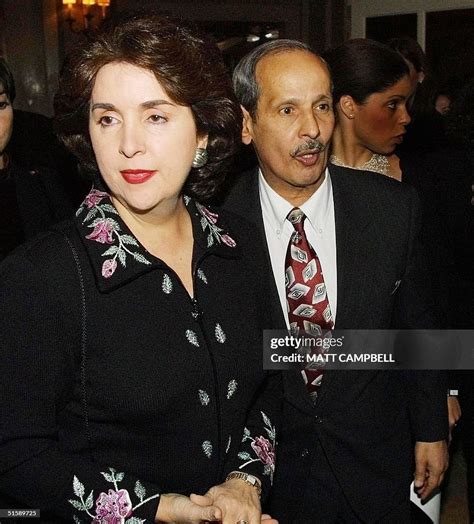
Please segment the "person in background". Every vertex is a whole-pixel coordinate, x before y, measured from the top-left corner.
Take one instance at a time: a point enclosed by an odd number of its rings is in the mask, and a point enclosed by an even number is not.
[[[360,171],[360,176],[365,176],[363,171],[372,171],[386,177],[412,185],[419,190],[423,205],[422,235],[420,239],[427,249],[430,257],[431,282],[436,282],[431,292],[438,302],[438,326],[447,326],[449,282],[454,270],[450,262],[451,255],[445,221],[441,220],[441,215],[436,175],[444,164],[437,158],[430,162],[431,154],[426,153],[421,156],[406,152],[399,156],[396,149],[403,141],[407,125],[412,121],[407,108],[412,92],[411,72],[400,56],[386,45],[367,39],[353,39],[324,54],[333,74],[336,121],[330,160],[333,164]],[[448,395],[449,428],[453,430],[462,413],[456,395]],[[448,391],[457,391],[457,384],[452,384]]]
[[[107,28],[93,40],[76,49],[63,70],[55,105],[60,136],[96,181],[73,220],[61,224],[18,249],[0,265],[0,315],[5,321],[0,332],[1,404],[0,507],[40,508],[43,520],[104,523],[119,522],[173,522],[276,523],[260,512],[260,494],[269,492],[275,466],[275,407],[279,401],[279,376],[264,373],[261,363],[262,332],[266,324],[265,261],[251,224],[225,213],[217,213],[200,203],[209,199],[221,182],[239,142],[241,116],[218,48],[206,38],[184,26],[156,16],[137,16]]]
[[[392,49],[402,56],[408,66],[412,92],[407,104],[408,110],[412,119],[411,123],[407,127],[407,133],[398,149],[419,154],[423,152],[435,152],[445,146],[446,140],[443,119],[436,111],[434,107],[435,103],[436,80],[430,70],[427,58],[423,50],[416,40],[408,37],[391,38],[386,44]]]
[[[25,240],[34,236],[52,224],[73,215],[73,208],[71,203],[58,175],[54,172],[45,168],[41,169],[36,168],[26,152],[18,158],[11,147],[11,140],[15,123],[13,105],[16,93],[14,79],[8,66],[4,60],[0,58],[0,261]]]

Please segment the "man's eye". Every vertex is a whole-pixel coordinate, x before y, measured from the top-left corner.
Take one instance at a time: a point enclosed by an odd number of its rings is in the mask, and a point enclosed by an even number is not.
[[[289,115],[293,113],[293,108],[289,107],[283,107],[280,112],[285,115]]]
[[[328,112],[332,109],[331,108],[330,104],[326,103],[322,103],[317,106],[318,111],[324,112]]]

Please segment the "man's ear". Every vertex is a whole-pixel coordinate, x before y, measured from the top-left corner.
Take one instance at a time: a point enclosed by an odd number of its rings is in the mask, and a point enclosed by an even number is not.
[[[242,137],[242,142],[246,145],[251,144],[253,137],[253,121],[251,116],[249,112],[241,105],[241,109],[243,114]]]
[[[345,116],[345,117],[349,119],[353,119],[354,117],[355,112],[356,108],[356,104],[352,97],[349,95],[344,95],[340,97],[339,104],[342,112]]]

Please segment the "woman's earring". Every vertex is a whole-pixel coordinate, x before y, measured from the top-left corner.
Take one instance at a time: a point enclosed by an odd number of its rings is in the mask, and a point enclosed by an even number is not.
[[[194,168],[200,168],[204,166],[207,163],[208,159],[208,154],[206,149],[204,148],[197,148],[196,151],[192,164],[193,169]]]

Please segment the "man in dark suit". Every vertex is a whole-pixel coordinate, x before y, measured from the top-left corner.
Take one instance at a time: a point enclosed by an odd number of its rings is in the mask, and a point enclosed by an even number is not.
[[[435,325],[425,296],[418,241],[418,201],[411,189],[379,175],[332,166],[327,169],[328,147],[334,124],[330,74],[324,61],[299,42],[280,40],[256,48],[240,62],[234,73],[234,87],[244,112],[243,143],[253,144],[260,168],[238,177],[225,199],[225,206],[253,221],[265,237],[274,278],[268,290],[273,299],[273,327],[294,327],[295,310],[288,309],[289,283],[285,279],[285,267],[288,278],[289,243],[295,241],[295,231],[287,216],[295,207],[303,211],[303,233],[316,253],[316,267],[324,279],[325,301],[324,317],[327,325],[342,329],[428,328]],[[436,372],[328,371],[314,383],[317,395],[310,396],[301,375],[296,372],[285,372],[283,416],[280,430],[274,493],[268,511],[282,523],[304,523],[409,522],[409,489],[415,467],[415,483],[419,496],[426,498],[440,483],[447,466],[446,437],[447,433],[446,389],[443,375]],[[311,290],[308,309],[318,309]]]

